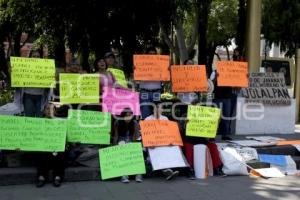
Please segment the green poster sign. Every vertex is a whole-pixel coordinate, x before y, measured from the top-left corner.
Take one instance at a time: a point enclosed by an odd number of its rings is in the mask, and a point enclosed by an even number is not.
[[[60,76],[60,102],[63,104],[70,104],[91,103],[99,103],[99,75],[95,74],[77,74],[65,73],[61,73]]]
[[[123,70],[112,68],[108,68],[107,71],[111,72],[114,76],[118,82],[119,84],[120,85],[127,88],[128,87],[127,84],[126,78]]]
[[[103,180],[111,178],[118,177],[125,175],[131,175],[144,174],[146,173],[144,160],[143,155],[142,147],[141,143],[130,143],[128,144],[119,145],[101,149],[99,151],[101,175],[102,179]]]
[[[190,106],[189,104],[188,109],[188,121],[186,129],[186,135],[189,136],[201,137],[210,138],[215,138],[216,136],[217,131],[221,112],[220,109],[211,107],[199,106]]]
[[[55,61],[52,59],[29,58],[20,57],[10,57],[11,65],[11,86],[14,87],[19,87],[44,88],[55,88]]]
[[[31,151],[54,152],[62,152],[65,150],[66,136],[66,120],[49,119],[41,118],[32,118],[26,117],[8,116],[0,115],[0,125],[1,129],[0,138],[0,149],[5,150],[14,150],[19,149],[22,151]]]
[[[106,113],[93,111],[77,110],[69,110],[68,114],[67,137],[68,142],[76,142],[87,144],[110,144],[111,121],[111,117],[110,113]]]

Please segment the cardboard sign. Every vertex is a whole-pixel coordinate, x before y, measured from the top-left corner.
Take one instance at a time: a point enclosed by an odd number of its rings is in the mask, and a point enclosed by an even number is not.
[[[179,146],[167,146],[165,147],[161,147],[149,148],[148,150],[153,170],[159,170],[163,169],[174,168],[187,167],[188,165]]]
[[[220,109],[216,108],[201,106],[190,106],[189,104],[188,109],[188,120],[189,120],[187,124],[186,133],[187,136],[203,137],[210,138],[215,138],[216,136],[217,131],[220,117],[221,113]]]
[[[128,88],[127,83],[124,71],[123,71],[119,69],[112,68],[108,68],[107,71],[111,72],[114,76],[118,82],[120,86],[121,85],[123,87],[127,88],[127,86]]]
[[[140,121],[141,132],[142,134],[142,139],[144,147],[164,146],[171,145],[176,145],[183,146],[181,136],[179,131],[178,124],[175,122],[170,121],[166,120],[148,120],[144,121]]]
[[[166,55],[134,55],[134,68],[135,66],[134,73],[134,80],[151,81],[169,81],[170,79],[170,74],[169,70],[170,62],[170,57]]]
[[[99,75],[95,74],[79,74],[61,73],[60,76],[60,103],[65,104],[94,103],[99,103]]]
[[[21,87],[26,88],[24,87],[39,88],[55,88],[55,61],[52,59],[29,58],[20,57],[10,57],[11,65],[11,86],[14,87]]]
[[[105,113],[92,111],[78,110],[68,110],[68,114],[67,141],[69,142],[89,144],[110,144],[111,121],[111,117],[110,113]]]
[[[259,160],[262,162],[268,163],[281,166],[285,166],[287,165],[287,161],[286,160],[285,155],[273,155],[263,154],[259,154]]]
[[[141,143],[130,143],[128,144],[119,145],[101,149],[99,151],[99,156],[101,175],[102,180],[127,175],[131,175],[144,174],[146,173],[144,160],[143,155],[142,147]]]
[[[206,74],[206,70],[205,65],[173,65],[171,68],[172,92],[207,92],[208,88],[208,84]]]
[[[8,116],[0,115],[0,125],[1,129],[0,140],[0,149],[5,150],[14,150],[19,149],[22,151],[31,151],[54,152],[62,152],[65,150],[66,136],[66,120],[49,119],[39,118],[22,117],[12,116]]]
[[[134,115],[140,115],[140,109],[139,94],[138,92],[134,92],[130,90],[124,89],[115,88],[107,87],[103,87],[103,94],[102,111],[105,112],[109,112],[114,115],[120,115],[122,111],[126,108],[130,108]]]
[[[219,86],[238,87],[247,88],[248,86],[248,76],[247,78],[248,70],[248,66],[247,62],[226,61],[217,61],[217,73],[218,71],[217,84]]]
[[[287,87],[286,87],[284,75],[281,73],[251,73],[249,79],[249,88],[243,89],[242,91],[243,97],[247,98],[246,99],[246,102],[251,103],[261,103],[271,105],[289,105],[291,104],[291,100]]]

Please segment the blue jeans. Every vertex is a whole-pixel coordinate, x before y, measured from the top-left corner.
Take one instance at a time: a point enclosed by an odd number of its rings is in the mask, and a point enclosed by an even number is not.
[[[144,119],[152,114],[153,110],[153,103],[161,101],[160,100],[161,93],[160,91],[156,91],[154,92],[141,90],[140,95],[141,112],[141,116],[143,120]]]
[[[221,109],[221,118],[218,130],[218,134],[223,136],[227,136],[230,135],[231,131],[231,123],[232,119],[230,119],[232,116],[232,102],[230,98],[226,99],[214,99],[214,103]]]
[[[24,93],[23,100],[24,108],[24,112],[25,116],[30,117],[42,117],[43,113],[41,110],[42,96],[43,95],[32,95]]]

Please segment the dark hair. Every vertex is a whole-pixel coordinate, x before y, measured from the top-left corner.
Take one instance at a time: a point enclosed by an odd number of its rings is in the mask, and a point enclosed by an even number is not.
[[[147,55],[150,51],[153,51],[157,53],[157,51],[155,47],[153,46],[151,46],[147,48],[146,51]]]
[[[120,117],[122,119],[118,120],[117,127],[119,135],[121,134],[119,133],[127,133],[125,132],[129,131],[129,135],[133,135],[135,130],[135,126],[133,113],[130,108],[126,108],[121,112]],[[128,113],[133,116],[132,117],[132,118],[129,123],[126,123],[124,119]]]
[[[31,49],[29,54],[29,58],[31,58],[33,54],[33,53],[37,52],[39,55],[40,58],[41,56],[41,51],[37,49]]]
[[[187,65],[188,61],[193,61],[190,59],[186,59],[183,64],[186,65]]]
[[[96,58],[94,62],[94,66],[97,71],[98,68],[98,64],[100,60],[104,60],[105,59],[99,57],[97,58]],[[107,66],[108,67],[106,63],[104,62],[106,67],[105,67],[107,70]]]
[[[113,52],[108,52],[104,54],[104,58],[106,58],[113,57],[115,60],[115,56]]]

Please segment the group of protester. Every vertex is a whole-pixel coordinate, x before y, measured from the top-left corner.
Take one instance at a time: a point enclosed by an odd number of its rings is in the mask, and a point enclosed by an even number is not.
[[[124,109],[120,116],[116,119],[112,120],[113,124],[111,132],[111,140],[114,145],[122,144],[141,140],[140,129],[138,120],[170,120],[163,114],[164,104],[161,100],[161,95],[163,90],[164,82],[160,81],[138,81],[141,109],[141,117],[134,116],[133,112],[128,108]],[[53,183],[56,187],[60,186],[64,176],[64,171],[66,164],[66,160],[70,159],[80,164],[85,165],[84,152],[90,152],[89,156],[95,160],[89,162],[86,166],[99,166],[98,155],[98,149],[104,146],[94,145],[87,145],[69,144],[66,152],[42,153],[37,153],[37,177],[36,186],[40,187],[44,186],[48,179],[50,169],[53,170]],[[60,116],[67,117],[68,109],[77,109],[78,105],[74,105],[64,106],[57,108],[49,102],[55,93],[59,97],[59,91],[53,91],[52,89],[32,88],[17,88],[14,98],[23,108],[25,117],[43,117],[50,118],[54,116]],[[213,141],[205,138],[194,137],[186,136],[187,112],[188,105],[192,105],[199,103],[201,93],[177,93],[178,99],[184,104],[179,107],[180,115],[184,120],[178,121],[179,126],[184,145],[182,149],[189,165],[189,167],[183,170],[190,179],[195,179],[193,167],[193,146],[196,144],[206,144],[211,151],[214,168],[216,174],[220,174],[222,165],[216,149],[217,148]],[[219,87],[215,83],[214,98],[213,102],[217,104],[222,110],[224,118],[222,116],[218,132],[222,135],[222,140],[230,140],[229,134],[231,133],[231,117],[234,112],[236,101],[236,94],[231,87]],[[114,66],[115,60],[115,56],[112,52],[108,52],[101,58],[95,59],[94,66],[100,76],[100,105],[101,103],[101,95],[105,86],[110,87],[122,87],[118,82],[113,73],[108,70],[110,68],[118,68]],[[161,171],[168,181],[178,175],[180,170],[172,169],[165,169]],[[84,73],[78,65],[71,64],[65,67],[65,73]],[[157,51],[155,47],[151,47],[146,50],[146,54],[156,55]],[[215,70],[209,77],[214,83],[219,76]],[[41,58],[39,51],[32,51],[29,57]],[[129,182],[129,176],[122,176],[121,181],[125,183]],[[143,180],[141,175],[136,175],[135,181],[142,182]],[[101,107],[91,107],[86,108],[94,110],[101,111]],[[190,65],[194,64],[192,60],[187,60],[183,63]],[[145,163],[149,162],[146,149],[145,151]],[[92,151],[95,156],[91,156]]]

